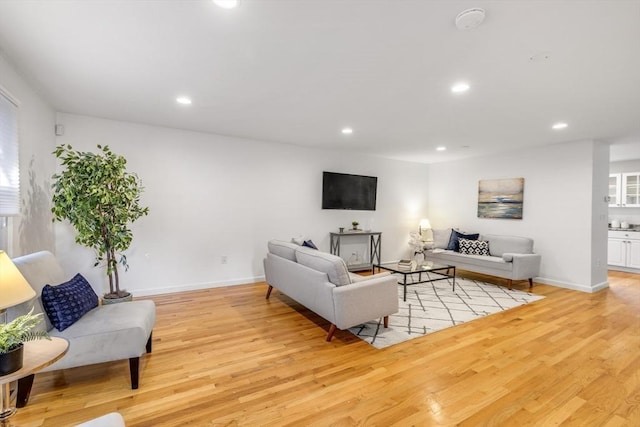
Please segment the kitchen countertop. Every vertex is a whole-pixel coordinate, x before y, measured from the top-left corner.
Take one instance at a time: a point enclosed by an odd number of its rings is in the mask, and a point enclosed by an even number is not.
[[[630,227],[628,228],[622,228],[620,227],[616,228],[608,227],[608,230],[611,231],[639,232],[640,232],[640,225],[630,225]]]

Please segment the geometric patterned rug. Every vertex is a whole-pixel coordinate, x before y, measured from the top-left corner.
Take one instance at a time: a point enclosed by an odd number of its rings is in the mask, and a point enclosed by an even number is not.
[[[381,318],[349,329],[353,334],[377,348],[384,348],[408,340],[416,338],[492,314],[542,299],[542,296],[516,290],[509,290],[505,287],[467,279],[456,277],[456,292],[452,291],[451,282],[447,280],[412,285],[407,287],[407,302],[403,301],[403,287],[398,285],[399,311],[389,317],[389,328],[384,328]]]

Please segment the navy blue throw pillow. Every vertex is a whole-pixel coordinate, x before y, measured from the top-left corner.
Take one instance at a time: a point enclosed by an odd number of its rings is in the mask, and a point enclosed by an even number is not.
[[[479,233],[475,234],[464,234],[452,229],[452,231],[448,245],[446,249],[448,250],[452,250],[455,252],[460,252],[459,242],[459,238],[470,240],[478,240],[479,236]]]
[[[60,331],[62,331],[70,326],[78,320],[85,314],[92,309],[98,306],[98,297],[84,277],[79,273],[69,281],[56,286],[45,285],[42,291],[42,301],[43,307],[54,327]]]
[[[314,249],[318,249],[314,243],[310,240],[308,240],[303,242],[302,246],[305,246]]]

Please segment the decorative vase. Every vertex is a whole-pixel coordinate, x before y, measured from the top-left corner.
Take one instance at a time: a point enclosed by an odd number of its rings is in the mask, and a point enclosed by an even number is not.
[[[6,353],[0,354],[0,376],[7,375],[17,371],[22,368],[23,364],[23,354],[24,346],[21,342],[17,347],[10,351]]]

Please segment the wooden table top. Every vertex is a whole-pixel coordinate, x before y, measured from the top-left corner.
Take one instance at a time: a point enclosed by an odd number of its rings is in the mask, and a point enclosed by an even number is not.
[[[19,370],[13,373],[4,376],[0,376],[0,384],[14,381],[32,374],[54,363],[66,354],[69,344],[67,340],[59,337],[52,337],[51,340],[41,339],[24,343],[24,356],[23,367]]]

